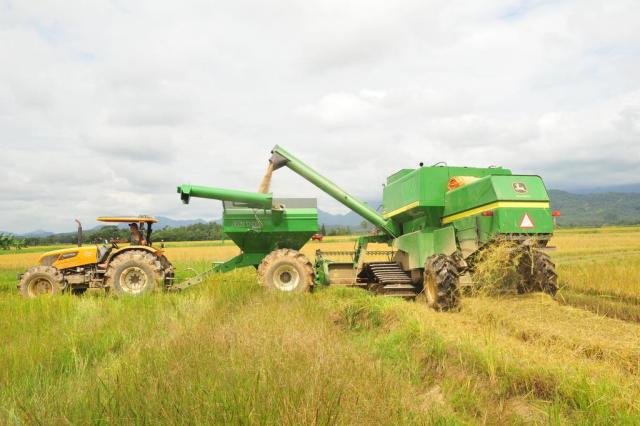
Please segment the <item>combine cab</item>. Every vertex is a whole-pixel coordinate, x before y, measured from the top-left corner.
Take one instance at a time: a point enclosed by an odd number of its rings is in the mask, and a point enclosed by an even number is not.
[[[38,259],[38,264],[19,276],[18,288],[23,296],[30,298],[43,295],[49,295],[65,292],[81,293],[89,289],[108,291],[116,295],[135,296],[150,292],[157,288],[167,288],[171,285],[174,275],[173,267],[161,249],[154,248],[151,241],[152,225],[158,221],[150,217],[98,217],[98,221],[109,223],[128,223],[131,233],[131,239],[126,245],[120,246],[123,242],[114,240],[97,245],[82,246],[82,230],[78,221],[78,247],[51,251],[44,254]]]

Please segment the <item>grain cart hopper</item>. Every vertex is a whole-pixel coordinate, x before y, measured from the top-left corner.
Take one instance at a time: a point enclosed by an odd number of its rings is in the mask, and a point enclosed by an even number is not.
[[[439,310],[453,309],[459,304],[460,275],[473,269],[480,252],[498,241],[509,240],[517,243],[518,261],[517,270],[522,276],[519,292],[543,291],[554,295],[557,289],[557,279],[553,263],[543,250],[552,236],[553,224],[548,195],[540,176],[513,175],[510,170],[498,167],[482,168],[435,166],[401,170],[389,176],[383,190],[382,214],[357,199],[277,145],[271,152],[269,170],[276,170],[286,166],[376,226],[378,234],[359,238],[351,262],[338,262],[331,259],[331,253],[317,252],[315,266],[316,284],[346,285],[362,287],[379,293],[411,298],[423,292],[430,306]],[[392,258],[384,262],[364,262],[367,244],[373,242],[386,243],[392,247]]]
[[[284,291],[308,291],[314,283],[313,267],[308,258],[298,251],[318,230],[316,200],[299,198],[295,199],[274,199],[271,193],[249,192],[218,188],[188,185],[182,185],[176,188],[184,203],[188,204],[191,197],[214,199],[223,201],[223,232],[242,250],[239,255],[186,282],[175,285],[173,289],[183,289],[201,282],[203,277],[212,272],[225,272],[239,267],[252,266],[257,267],[259,279],[262,285]]]

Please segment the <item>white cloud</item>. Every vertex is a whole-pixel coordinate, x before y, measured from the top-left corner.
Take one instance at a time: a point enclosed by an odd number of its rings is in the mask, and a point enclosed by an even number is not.
[[[385,177],[398,169],[442,160],[452,164],[486,165],[499,164],[519,172],[542,174],[550,187],[573,188],[637,182],[640,163],[640,26],[640,3],[632,0],[490,1],[402,0],[395,2],[365,0],[309,2],[282,0],[273,2],[147,1],[131,2],[96,0],[78,2],[25,0],[0,2],[0,145],[4,163],[0,169],[0,229],[14,231],[72,229],[74,216],[88,223],[97,215],[113,212],[133,212],[186,217],[216,218],[220,213],[219,203],[201,199],[182,207],[174,186],[186,182],[253,190],[258,184],[273,144],[281,144],[359,197],[377,200]],[[277,171],[273,186],[278,195],[318,196],[323,209],[337,211],[344,209],[291,172]]]

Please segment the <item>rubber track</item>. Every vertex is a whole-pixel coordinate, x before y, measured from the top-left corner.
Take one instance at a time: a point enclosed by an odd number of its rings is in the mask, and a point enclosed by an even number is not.
[[[377,294],[388,296],[408,298],[415,298],[419,291],[412,283],[410,276],[404,271],[398,263],[394,262],[375,262],[366,265],[374,279],[374,283],[369,285],[369,289]]]

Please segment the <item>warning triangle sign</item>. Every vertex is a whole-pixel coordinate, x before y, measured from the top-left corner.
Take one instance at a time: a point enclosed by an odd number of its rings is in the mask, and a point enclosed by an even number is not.
[[[528,213],[525,213],[520,223],[520,227],[524,229],[529,229],[534,228],[535,225],[534,224]]]

